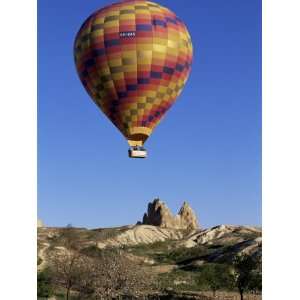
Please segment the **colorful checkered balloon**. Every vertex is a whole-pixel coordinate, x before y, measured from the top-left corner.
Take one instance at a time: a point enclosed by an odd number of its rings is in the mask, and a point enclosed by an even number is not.
[[[75,62],[79,76],[85,88],[91,97],[104,113],[122,133],[126,138],[131,146],[142,146],[181,92],[190,72],[192,59],[192,45],[190,36],[184,23],[170,10],[156,3],[140,0],[128,0],[110,5],[93,13],[84,23],[77,34],[74,47]]]

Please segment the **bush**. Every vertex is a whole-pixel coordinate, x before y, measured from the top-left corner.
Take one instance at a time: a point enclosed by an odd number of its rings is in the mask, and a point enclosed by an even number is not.
[[[53,294],[53,289],[51,285],[51,278],[47,270],[42,270],[44,271],[39,272],[37,278],[37,295],[38,297],[47,298],[51,297]]]
[[[206,265],[205,265],[199,269],[199,275],[197,279],[197,281],[200,286],[207,286],[211,291],[215,292],[218,290],[231,290],[233,285],[231,276],[230,271],[228,266],[223,264],[208,264]]]
[[[95,258],[100,257],[102,256],[103,250],[98,248],[96,245],[92,245],[82,249],[81,252],[83,254],[90,257],[94,257]]]

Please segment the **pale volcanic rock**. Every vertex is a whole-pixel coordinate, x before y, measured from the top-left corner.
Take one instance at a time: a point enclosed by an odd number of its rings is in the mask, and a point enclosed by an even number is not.
[[[131,245],[146,244],[151,244],[157,242],[162,242],[168,240],[178,240],[183,238],[183,232],[179,230],[170,228],[162,228],[157,226],[145,225],[137,225],[130,228],[124,232],[120,234],[113,238],[111,238],[97,244],[98,248],[104,248],[107,246],[118,246],[127,245],[133,246]]]
[[[187,202],[184,202],[177,215],[174,216],[164,202],[157,198],[153,202],[148,204],[148,209],[146,214],[145,212],[143,219],[142,224],[147,225],[157,226],[162,228],[185,229],[192,230],[199,229],[197,218],[194,212]]]
[[[37,219],[37,227],[39,228],[44,227],[44,225],[41,219]]]
[[[192,209],[187,202],[184,202],[183,205],[180,210],[178,215],[179,215],[181,222],[181,227],[184,228],[192,230],[194,229],[198,229],[199,227],[198,221],[196,215]]]
[[[217,226],[200,231],[190,234],[182,244],[188,248],[198,245],[213,244],[217,242],[220,243],[239,243],[249,239],[251,240],[254,237],[261,235],[261,229],[256,227],[248,226],[221,225]],[[259,243],[259,239],[254,241],[257,245]]]

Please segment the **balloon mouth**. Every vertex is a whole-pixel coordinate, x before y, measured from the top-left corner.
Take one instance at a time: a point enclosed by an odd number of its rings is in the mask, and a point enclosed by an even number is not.
[[[132,127],[134,128],[130,128],[127,135],[127,140],[129,144],[131,147],[138,146],[142,146],[150,135],[152,131],[150,128],[144,127]]]

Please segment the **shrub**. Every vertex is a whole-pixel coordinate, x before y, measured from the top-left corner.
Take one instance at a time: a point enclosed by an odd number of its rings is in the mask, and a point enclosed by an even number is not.
[[[37,278],[37,296],[40,297],[47,298],[52,296],[53,295],[53,291],[51,283],[51,279],[50,275],[47,270],[42,270],[44,271],[39,272]]]
[[[198,284],[201,286],[206,286],[212,291],[215,293],[218,290],[228,290],[232,289],[233,284],[232,281],[232,277],[230,273],[230,270],[228,266],[223,264],[209,264],[205,265],[199,269],[199,275],[197,279]]]

